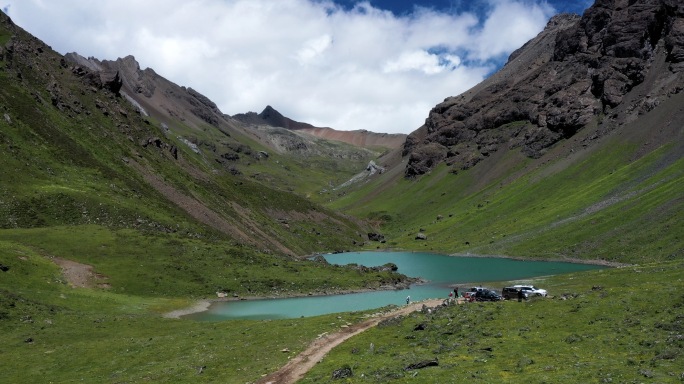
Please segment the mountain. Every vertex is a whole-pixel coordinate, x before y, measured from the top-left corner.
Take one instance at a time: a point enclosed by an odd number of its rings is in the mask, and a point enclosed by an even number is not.
[[[148,69],[142,70],[132,56],[112,61],[84,58],[74,53],[61,56],[14,24],[6,15],[1,14],[0,57],[2,61],[0,103],[3,107],[0,136],[3,147],[0,198],[0,227],[7,229],[99,225],[111,230],[145,228],[155,234],[176,233],[203,238],[218,237],[255,250],[281,255],[304,255],[324,250],[341,250],[363,243],[370,228],[362,221],[328,209],[302,196],[313,194],[329,183],[341,183],[366,166],[376,152],[338,144],[328,145],[319,140],[320,152],[310,150],[305,158],[298,152],[275,153],[272,146],[243,124],[223,114],[212,101],[191,88],[179,86]],[[312,166],[320,167],[321,173],[301,171]],[[339,157],[328,156],[333,150]]]
[[[270,112],[271,119],[263,119],[252,113],[232,117],[222,113],[214,102],[193,89],[180,86],[160,76],[150,68],[143,69],[132,55],[112,61],[92,58],[85,58],[74,52],[65,55],[65,60],[75,65],[82,70],[100,74],[101,77],[114,77],[117,73],[121,81],[120,94],[137,108],[140,114],[157,116],[166,130],[181,135],[198,147],[205,146],[218,156],[217,161],[222,162],[240,157],[240,152],[251,141],[256,141],[261,146],[274,151],[308,157],[317,156],[359,161],[355,168],[360,169],[389,143],[395,148],[403,144],[404,135],[385,135],[366,133],[363,137],[375,135],[380,138],[388,136],[396,136],[393,141],[382,142],[366,140],[370,145],[331,145],[325,135],[309,135],[317,128],[305,123],[298,123],[286,118],[273,109],[267,108],[264,115]],[[212,137],[203,138],[206,124],[212,126],[211,132],[221,132],[222,136],[219,141]],[[291,128],[296,126],[298,131],[293,133]],[[192,128],[189,132],[181,127]],[[278,120],[279,124],[271,122]]]
[[[424,125],[410,135],[402,152],[409,158],[405,173],[408,178],[428,173],[437,164],[444,162],[456,171],[467,169],[498,151],[518,150],[529,158],[540,158],[559,143],[573,141],[582,133],[581,146],[592,146],[598,138],[614,130],[622,130],[648,112],[658,108],[658,114],[666,114],[678,119],[677,101],[684,86],[684,30],[682,3],[672,0],[627,1],[623,0],[599,0],[581,16],[565,14],[553,17],[538,36],[511,54],[507,63],[500,71],[463,94],[449,98],[432,109]],[[652,147],[671,140],[677,126],[664,118],[661,125],[647,127]]]
[[[364,130],[346,131],[341,131],[326,127],[316,127],[307,123],[298,122],[284,116],[269,105],[260,113],[250,112],[243,114],[238,114],[231,116],[235,119],[248,124],[259,125],[265,125],[273,127],[280,127],[295,131],[302,132],[324,139],[344,142],[356,146],[366,148],[382,148],[393,149],[401,147],[404,143],[406,135],[402,134],[397,134],[377,133]]]
[[[622,1],[600,0],[581,16],[564,14],[553,17],[539,35],[511,54],[505,67],[465,93],[447,98],[430,111],[425,124],[409,135],[402,150],[386,155],[387,170],[362,186],[341,190],[331,206],[377,222],[390,248],[420,248],[438,252],[465,254],[494,254],[521,257],[603,260],[613,262],[642,262],[683,257],[684,248],[682,227],[684,170],[684,4],[667,0]]]

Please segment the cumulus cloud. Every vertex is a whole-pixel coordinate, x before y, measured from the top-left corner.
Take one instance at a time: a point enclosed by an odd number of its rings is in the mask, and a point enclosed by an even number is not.
[[[481,29],[475,36],[474,43],[470,48],[472,56],[479,60],[486,60],[511,53],[511,47],[520,47],[532,37],[539,33],[544,24],[540,24],[540,20],[546,20],[553,11],[549,6],[544,4],[532,6],[523,2],[491,1],[491,12],[488,13]]]
[[[424,7],[414,7],[412,12],[399,15],[373,6],[367,1],[346,8],[330,0],[101,0],[63,0],[59,2],[40,0],[20,0],[5,8],[15,22],[62,53],[75,51],[83,55],[112,60],[132,53],[143,67],[149,67],[177,84],[189,86],[207,95],[227,114],[261,110],[269,104],[292,119],[343,130],[365,129],[378,132],[409,133],[421,125],[432,107],[447,97],[456,95],[475,85],[500,65],[509,53],[540,32],[554,11],[544,0],[481,0],[477,11],[454,11],[447,13]]]
[[[386,73],[414,70],[420,71],[427,75],[431,75],[438,74],[444,71],[452,70],[460,64],[460,57],[449,54],[441,55],[435,54],[422,50],[407,52],[402,53],[397,59],[387,62],[382,71]]]

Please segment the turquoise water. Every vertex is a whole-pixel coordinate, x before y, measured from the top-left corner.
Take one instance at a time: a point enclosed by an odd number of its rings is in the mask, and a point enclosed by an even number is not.
[[[379,291],[352,294],[293,298],[234,301],[214,303],[207,311],[187,316],[186,318],[207,321],[234,319],[272,319],[306,317],[330,313],[356,311],[377,308],[392,304],[399,305],[405,304],[406,297],[410,296],[412,301],[434,298],[446,298],[451,290],[450,286],[456,284],[467,284],[477,285],[481,282],[513,280],[606,268],[601,266],[560,262],[526,261],[498,258],[470,257],[455,257],[426,253],[400,252],[355,252],[329,255],[324,256],[331,264],[344,264],[355,263],[371,267],[385,264],[391,262],[397,265],[400,273],[429,280],[429,284],[415,285],[405,290]],[[501,286],[489,286],[500,292]]]

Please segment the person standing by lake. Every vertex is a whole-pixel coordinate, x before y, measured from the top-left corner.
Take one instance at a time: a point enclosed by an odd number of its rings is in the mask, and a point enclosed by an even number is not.
[[[410,302],[410,295],[406,297],[406,304],[407,306]]]

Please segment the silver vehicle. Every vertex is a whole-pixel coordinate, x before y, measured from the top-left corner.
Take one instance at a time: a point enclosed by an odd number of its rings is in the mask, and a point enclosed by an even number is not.
[[[547,296],[547,292],[545,289],[541,289],[536,287],[532,285],[514,285],[513,288],[520,289],[522,289],[524,294],[526,294],[526,297],[533,296],[540,296],[545,297]]]

